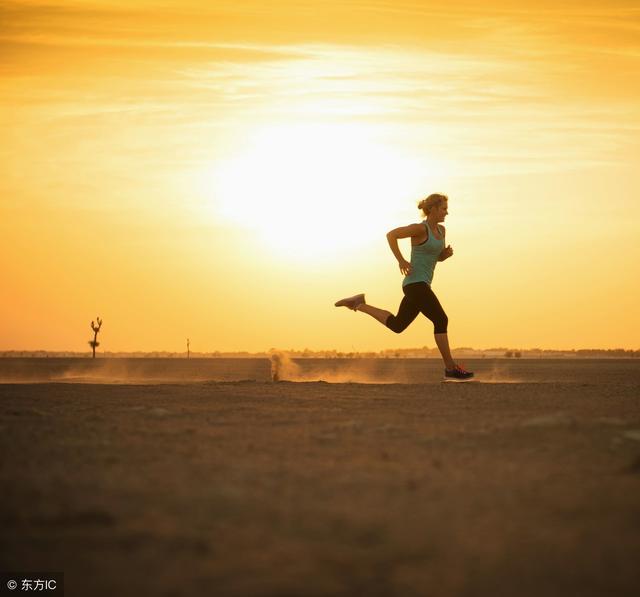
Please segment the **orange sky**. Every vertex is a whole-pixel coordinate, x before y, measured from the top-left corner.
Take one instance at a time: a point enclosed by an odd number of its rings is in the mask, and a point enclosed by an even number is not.
[[[401,277],[384,235],[390,229],[420,219],[415,202],[434,191],[450,195],[447,238],[456,255],[437,267],[433,287],[449,314],[452,346],[541,348],[640,348],[640,202],[640,7],[637,2],[423,2],[382,1],[188,2],[62,2],[3,2],[0,6],[0,276],[0,350],[88,350],[91,320],[98,314],[105,320],[100,338],[103,350],[183,350],[188,336],[195,351],[289,348],[373,350],[434,344],[431,323],[420,319],[399,337],[365,316],[332,307],[337,298],[363,291],[374,305],[395,311],[401,297]]]

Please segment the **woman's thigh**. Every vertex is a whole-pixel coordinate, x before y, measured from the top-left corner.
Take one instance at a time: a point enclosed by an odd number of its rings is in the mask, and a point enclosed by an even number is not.
[[[428,284],[424,283],[411,288],[407,287],[408,292],[404,293],[420,312],[432,321],[438,321],[446,318],[446,314],[438,299]]]

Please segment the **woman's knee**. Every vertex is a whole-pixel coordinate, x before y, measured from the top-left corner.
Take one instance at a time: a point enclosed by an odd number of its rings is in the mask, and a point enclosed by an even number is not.
[[[447,333],[448,327],[448,316],[443,312],[437,316],[439,317],[434,318],[434,334],[440,334]]]
[[[400,334],[407,326],[395,316],[391,314],[387,319],[385,323],[386,327],[387,327],[391,330],[397,334]]]

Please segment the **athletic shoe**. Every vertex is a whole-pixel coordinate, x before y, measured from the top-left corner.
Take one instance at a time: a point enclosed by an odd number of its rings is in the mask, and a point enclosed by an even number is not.
[[[457,379],[462,380],[469,379],[474,377],[474,373],[466,370],[457,364],[453,369],[449,370],[450,369],[445,369],[445,378],[450,379]]]
[[[335,304],[336,307],[344,306],[352,310],[356,310],[359,305],[366,303],[364,294],[358,294],[351,297],[345,298],[338,301]]]

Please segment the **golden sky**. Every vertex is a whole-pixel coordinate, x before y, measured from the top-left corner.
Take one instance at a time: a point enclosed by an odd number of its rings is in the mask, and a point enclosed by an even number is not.
[[[88,350],[91,320],[98,314],[105,320],[100,338],[104,350],[183,350],[188,336],[194,351],[296,348],[358,350],[434,345],[431,324],[422,317],[399,336],[364,315],[332,307],[337,298],[366,291],[368,302],[395,312],[401,298],[401,276],[384,237],[387,230],[419,220],[416,201],[435,191],[450,195],[447,237],[455,257],[437,266],[433,287],[448,313],[452,346],[542,348],[640,348],[640,3],[636,1],[436,2],[372,1],[121,1],[29,2],[8,0],[0,5],[0,350]]]

